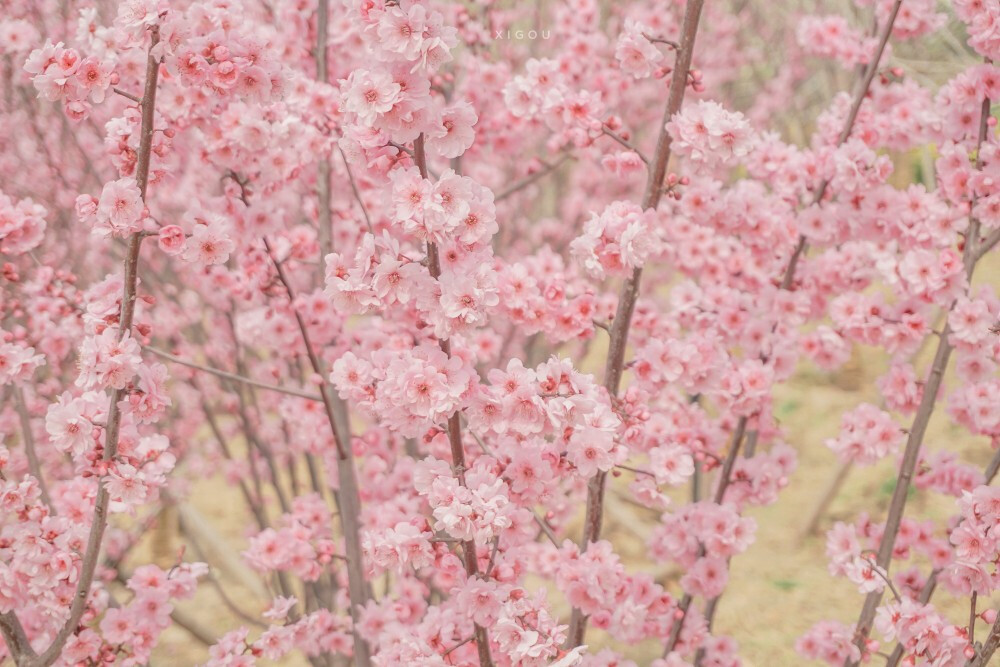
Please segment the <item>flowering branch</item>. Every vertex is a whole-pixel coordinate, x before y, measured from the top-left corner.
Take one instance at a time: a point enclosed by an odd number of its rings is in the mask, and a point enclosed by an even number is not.
[[[837,142],[838,147],[847,141],[851,134],[862,104],[867,96],[892,32],[895,21],[902,4],[902,0],[895,0],[887,20],[882,30],[876,50],[868,64],[854,94],[852,104]],[[789,290],[793,283],[799,261],[807,249],[807,240],[804,235],[800,235],[781,282],[782,289]],[[812,203],[816,204],[822,201],[830,183],[828,179],[823,179],[818,187]]]
[[[69,637],[75,633],[86,608],[107,522],[108,504],[111,496],[104,484],[98,479],[98,489],[89,537],[80,567],[79,578],[67,619],[46,650],[36,657],[29,647],[17,641],[17,626],[11,631],[5,626],[3,635],[15,637],[15,644],[10,647],[18,667],[48,667],[58,658]],[[145,87],[141,109],[140,140],[136,166],[136,181],[143,201],[145,201],[149,175],[154,124],[154,113],[159,63],[152,53],[159,41],[159,31],[156,25],[150,28],[151,41],[147,57]],[[119,340],[131,332],[135,306],[139,256],[143,235],[134,232],[129,238],[124,265],[124,289],[119,316]],[[116,455],[122,415],[119,405],[126,391],[116,388],[112,393],[108,413],[103,460],[110,462]]]
[[[370,663],[370,648],[358,632],[359,611],[372,596],[364,577],[359,522],[361,509],[350,439],[351,435],[347,411],[342,402],[333,393],[328,383],[324,382],[320,386],[322,400],[337,450],[340,488],[336,495],[345,542],[352,618],[354,622],[354,658],[356,667],[367,667]],[[267,253],[275,267],[280,281],[284,287],[293,311],[313,372],[323,378],[323,368],[311,342],[305,322],[295,305],[295,295],[282,263],[277,260],[265,236],[263,242]]]
[[[910,487],[927,427],[934,410],[942,380],[953,349],[950,341],[951,325],[946,321],[927,379],[924,384],[918,409],[908,432],[906,445],[876,558],[877,565],[887,571],[892,558],[895,541],[900,529]],[[871,630],[875,615],[882,596],[882,591],[873,591],[867,595],[855,630],[854,643],[862,650]],[[990,99],[984,98],[981,108],[977,149],[977,169],[981,167],[981,148],[986,138],[991,107]],[[970,281],[979,259],[975,243],[967,242],[964,249],[963,261],[966,278]],[[965,239],[976,239],[979,234],[979,221],[971,216]],[[849,659],[844,662],[845,667],[857,666],[857,661]],[[949,312],[955,306],[953,301]]]
[[[670,155],[671,137],[665,125],[680,110],[686,90],[693,56],[694,46],[704,0],[689,0],[685,7],[680,48],[677,53],[666,105],[651,166],[648,175],[641,206],[643,210],[654,209],[660,204],[666,170]],[[624,368],[624,360],[631,321],[639,293],[642,268],[636,267],[620,289],[617,308],[612,324],[605,369],[604,386],[612,397],[617,396]],[[590,544],[600,539],[603,518],[606,475],[602,470],[588,481],[585,521],[581,547],[585,551]],[[570,649],[582,646],[588,620],[579,608],[573,608],[566,645]]]
[[[731,474],[746,434],[747,418],[742,418],[738,421],[736,429],[720,474],[719,482],[712,502],[718,505],[722,503],[731,480]],[[679,606],[677,616],[671,629],[670,635],[665,645],[663,656],[665,658],[674,650],[682,632],[693,598],[691,594],[685,593]],[[705,555],[706,551],[704,544],[699,544],[698,553],[699,558]],[[713,613],[717,605],[717,598],[709,601],[710,609]]]

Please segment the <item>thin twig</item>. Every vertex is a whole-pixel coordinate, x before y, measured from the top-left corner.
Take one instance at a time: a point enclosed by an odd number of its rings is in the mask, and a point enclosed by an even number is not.
[[[633,152],[647,165],[649,165],[649,159],[636,147],[617,133],[609,128],[605,125],[602,125],[602,132],[624,147]]]
[[[343,160],[348,178],[348,180],[354,196],[360,207],[369,232],[374,236],[374,229],[367,208],[362,199],[354,178],[349,164],[347,158],[342,149],[338,149]]]
[[[113,88],[113,92],[134,102],[140,105],[142,104],[142,98],[138,97],[119,88]]]
[[[652,163],[648,171],[646,185],[641,204],[643,210],[656,209],[661,201],[667,164],[671,153],[671,137],[666,128],[667,123],[681,108],[685,94],[704,0],[689,0],[685,6],[680,47],[678,51]],[[617,397],[624,369],[624,360],[632,317],[639,294],[642,271],[641,267],[635,269],[620,289],[617,308],[612,325],[605,367],[604,386],[612,398]],[[584,530],[580,546],[585,551],[591,543],[599,540],[603,521],[606,472],[599,472],[588,481]],[[573,607],[565,647],[570,650],[583,644],[588,619],[579,608]]]
[[[317,394],[312,394],[302,391],[262,382],[240,375],[184,359],[154,347],[147,345],[143,349],[165,360],[229,380],[256,387],[305,399],[318,402],[322,402],[322,397]]]
[[[545,176],[553,172],[566,162],[575,158],[571,155],[566,153],[559,159],[540,170],[509,186],[498,193],[495,197],[495,201],[501,201],[520,191],[536,182]]]
[[[30,417],[22,388],[15,382],[13,389],[16,410],[19,417],[24,447],[31,475],[37,480],[42,501],[49,509],[51,513],[55,515],[55,510],[45,481],[42,474],[34,437],[31,427]]]

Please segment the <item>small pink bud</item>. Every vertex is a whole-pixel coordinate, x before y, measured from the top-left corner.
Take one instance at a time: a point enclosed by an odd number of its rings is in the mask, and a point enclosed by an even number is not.
[[[996,620],[998,611],[994,609],[988,609],[982,612],[981,617],[986,624],[993,624]]]
[[[964,650],[964,655],[968,660],[972,660],[976,655],[976,650],[971,646],[967,646]]]

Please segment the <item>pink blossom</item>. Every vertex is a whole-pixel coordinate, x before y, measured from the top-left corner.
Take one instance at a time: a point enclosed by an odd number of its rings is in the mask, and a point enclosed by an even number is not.
[[[28,380],[36,369],[45,364],[44,356],[35,353],[34,348],[26,346],[20,343],[0,343],[0,385],[6,385]]]
[[[615,57],[619,62],[623,71],[637,79],[645,78],[651,75],[655,67],[663,58],[663,53],[645,36],[651,32],[649,28],[630,19],[627,19],[623,30],[618,39],[615,51]]]
[[[107,328],[100,334],[85,338],[80,348],[79,361],[79,374],[75,384],[83,389],[102,388],[122,389],[133,379],[142,360],[138,343],[127,333],[119,339],[118,331],[112,328]]]
[[[100,197],[96,213],[94,232],[104,236],[124,237],[141,230],[145,207],[138,187],[133,179],[126,178],[110,182],[105,184]]]
[[[196,224],[191,234],[184,244],[181,256],[184,260],[204,266],[223,263],[227,261],[231,252],[235,249],[235,242],[221,229],[219,224]]]
[[[467,102],[460,102],[449,106],[442,111],[439,129],[428,134],[428,147],[447,159],[460,156],[472,145],[475,135],[473,128],[479,119],[472,106]]]
[[[727,111],[716,102],[700,100],[696,103],[687,105],[667,123],[667,129],[673,138],[673,150],[697,163],[718,163],[729,164],[748,155],[753,148],[757,140],[748,122],[740,113]]]
[[[387,113],[399,99],[400,87],[386,72],[378,71],[359,70],[352,73],[348,79],[341,84],[344,92],[344,110],[357,115],[360,121],[367,123],[373,122],[378,115]]]
[[[836,439],[827,440],[826,444],[843,460],[849,460],[865,465],[869,465],[898,450],[902,443],[903,435],[899,427],[888,414],[869,404],[863,404],[854,410],[844,415],[841,432]]]
[[[174,225],[168,225],[161,228],[158,235],[158,245],[161,250],[170,255],[177,255],[182,252],[186,241],[186,236],[181,227]]]

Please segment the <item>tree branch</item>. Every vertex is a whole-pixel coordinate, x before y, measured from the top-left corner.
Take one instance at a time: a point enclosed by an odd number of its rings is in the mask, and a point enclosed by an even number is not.
[[[949,341],[951,327],[946,320],[929,374],[923,388],[920,404],[908,433],[907,441],[877,554],[876,563],[887,572],[892,559],[892,554],[905,509],[908,493],[928,424],[933,413],[941,384],[953,348]],[[882,591],[873,591],[867,595],[855,631],[855,643],[863,653],[866,641],[870,633],[878,606],[882,597]],[[979,258],[974,243],[966,242],[963,258],[966,276],[970,281]],[[981,148],[986,136],[991,106],[989,98],[983,100],[981,111],[980,128],[977,148]],[[965,239],[977,239],[979,232],[979,222],[972,216]],[[844,662],[845,667],[855,667],[859,662],[848,659]],[[977,157],[977,169],[982,165]],[[955,306],[953,301],[949,311]]]
[[[55,512],[46,483],[42,475],[41,468],[37,453],[35,440],[31,428],[30,417],[22,388],[15,383],[13,388],[16,410],[19,417],[25,451],[31,475],[38,481],[41,499],[53,515]]]
[[[460,413],[456,410],[447,420],[447,431],[452,457],[453,473],[462,487],[466,486],[465,476],[466,464],[461,432]],[[475,635],[479,659],[480,667],[494,667],[490,649],[488,631],[477,623],[475,627]],[[469,577],[479,576],[477,549],[475,542],[471,540],[463,543],[463,556],[466,572]],[[424,135],[420,134],[414,142],[413,151],[414,159],[423,178],[429,179],[424,142]],[[427,242],[428,269],[434,280],[440,279],[441,269],[438,249],[436,244]],[[440,349],[450,358],[451,354],[450,340],[446,338],[438,339]]]
[[[309,400],[318,402],[322,401],[322,397],[316,394],[312,394],[302,391],[262,382],[240,375],[190,361],[161,350],[152,346],[146,345],[143,349],[165,360],[229,380],[252,386]]]
[[[67,619],[47,649],[36,657],[14,654],[18,666],[31,667],[49,667],[59,656],[69,637],[75,633],[86,608],[108,519],[109,493],[99,478],[93,518],[74,596]],[[159,67],[159,63],[151,53],[159,41],[159,27],[150,27],[151,41],[146,61],[145,86],[141,110],[140,137],[136,169],[136,181],[143,200],[146,201],[154,126],[154,113]],[[144,236],[139,231],[129,237],[124,266],[123,296],[119,316],[119,338],[131,333],[137,290],[139,253]],[[104,461],[111,461],[116,456],[122,415],[119,406],[125,390],[114,390],[111,397],[105,433]]]
[[[680,109],[686,92],[688,75],[691,67],[696,36],[701,16],[704,0],[689,0],[685,7],[680,48],[677,55],[652,164],[649,170],[642,202],[642,209],[655,209],[661,200],[666,167],[671,151],[671,137],[666,128],[667,123]],[[639,293],[642,269],[637,267],[621,287],[616,313],[612,325],[605,369],[604,385],[611,397],[617,396],[624,367],[624,359],[631,321]],[[603,506],[605,494],[606,472],[599,472],[588,481],[585,521],[581,549],[586,550],[590,543],[600,539],[603,517]],[[583,645],[588,620],[579,608],[573,608],[566,643],[567,650]]]

